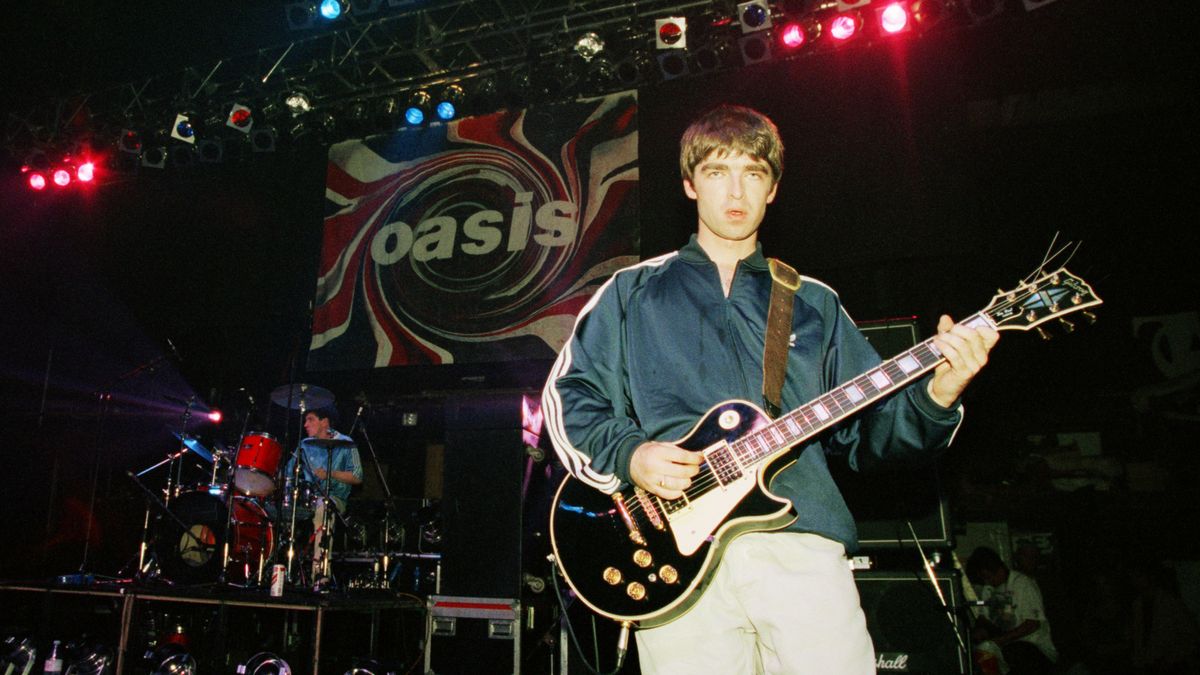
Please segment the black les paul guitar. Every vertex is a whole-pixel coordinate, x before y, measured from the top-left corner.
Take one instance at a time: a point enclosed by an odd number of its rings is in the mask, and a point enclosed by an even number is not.
[[[665,500],[634,486],[608,495],[569,476],[559,488],[552,506],[550,529],[555,562],[572,589],[592,609],[615,620],[649,626],[661,625],[687,611],[696,602],[713,575],[724,547],[740,533],[783,528],[796,518],[790,502],[767,491],[771,478],[794,458],[795,447],[876,401],[914,382],[945,360],[931,338],[773,421],[760,408],[746,401],[732,400],[715,405],[677,445],[705,456],[700,471],[682,498]],[[1062,316],[1084,310],[1102,303],[1087,283],[1062,268],[1010,291],[997,294],[986,309],[960,322],[964,325],[1028,331],[1055,318],[1070,326]]]

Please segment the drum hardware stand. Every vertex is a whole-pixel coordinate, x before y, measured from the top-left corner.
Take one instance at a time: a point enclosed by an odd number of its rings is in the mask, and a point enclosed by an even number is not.
[[[146,565],[145,556],[148,551],[148,546],[146,541],[151,507],[156,506],[161,513],[166,515],[177,524],[184,535],[200,546],[204,544],[191,532],[190,527],[174,513],[170,510],[167,504],[141,482],[139,476],[156,467],[161,465],[165,462],[160,462],[153,467],[149,468],[138,474],[129,471],[125,472],[133,482],[147,496],[147,507],[141,546],[139,553],[138,570],[137,575],[141,575]]]
[[[286,577],[289,582],[294,581],[293,564],[295,560],[295,539],[296,517],[299,506],[299,498],[301,467],[304,455],[298,441],[294,453],[294,457],[292,475],[292,504],[287,533],[288,541]],[[300,384],[299,406],[301,430],[307,413],[306,400],[307,384]],[[287,409],[290,410],[294,385],[288,389],[288,402]],[[291,441],[285,434],[285,444]]]
[[[234,501],[237,487],[235,482],[238,458],[241,452],[242,441],[245,437],[253,409],[248,407],[242,423],[242,427],[238,436],[238,441],[229,465],[230,474],[225,495],[226,517],[224,525],[224,532],[222,552],[222,562],[217,580],[219,584],[224,585],[227,581],[227,570],[231,559],[230,542],[230,534],[232,527],[232,522],[235,516]],[[260,552],[257,576],[255,577],[257,585],[262,585],[263,560]],[[214,457],[214,466],[212,484],[216,484],[219,460]],[[243,577],[246,581],[246,587],[251,586],[249,570],[245,569]],[[266,551],[265,542],[261,542],[260,551]],[[253,397],[246,393],[252,406],[253,406]]]

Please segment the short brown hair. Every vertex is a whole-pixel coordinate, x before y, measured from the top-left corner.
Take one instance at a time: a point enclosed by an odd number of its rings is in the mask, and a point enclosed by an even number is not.
[[[777,127],[766,115],[746,107],[726,104],[714,108],[697,119],[685,130],[681,140],[680,166],[682,179],[691,180],[696,167],[714,152],[721,156],[732,154],[744,154],[766,162],[770,168],[773,182],[777,183],[781,177],[783,169],[783,144]]]

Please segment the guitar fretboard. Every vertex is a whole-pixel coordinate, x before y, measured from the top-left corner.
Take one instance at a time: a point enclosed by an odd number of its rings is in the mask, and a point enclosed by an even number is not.
[[[745,435],[727,446],[709,453],[707,459],[711,470],[722,485],[737,480],[760,463],[817,434],[879,399],[904,387],[939,365],[945,359],[930,338],[837,387],[781,417],[769,425]],[[982,312],[961,322],[965,326],[991,325]]]

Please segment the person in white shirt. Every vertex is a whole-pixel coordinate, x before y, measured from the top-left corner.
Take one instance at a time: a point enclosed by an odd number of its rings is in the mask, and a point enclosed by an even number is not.
[[[972,638],[977,642],[989,640],[1000,646],[1012,675],[1037,675],[1053,672],[1058,659],[1058,653],[1052,639],[1050,625],[1046,617],[1040,588],[1032,577],[1008,567],[993,549],[979,546],[971,555],[965,568],[970,582],[983,586],[979,596],[985,603],[984,611],[977,618]]]

